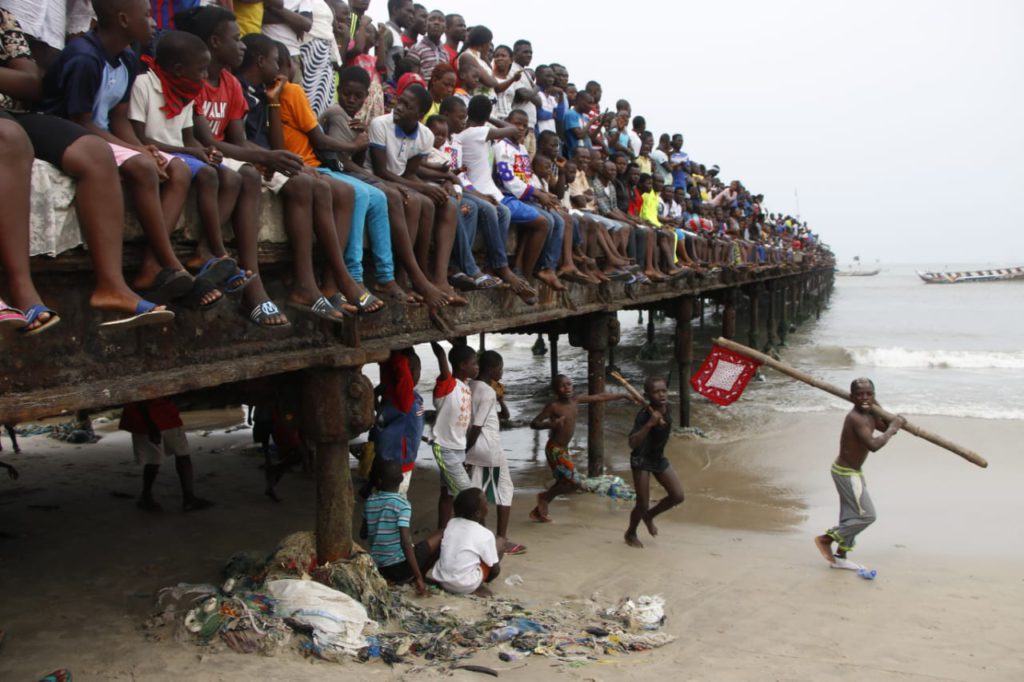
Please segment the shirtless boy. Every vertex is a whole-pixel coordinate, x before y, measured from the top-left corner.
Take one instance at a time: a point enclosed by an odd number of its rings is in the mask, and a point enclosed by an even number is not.
[[[884,422],[871,414],[870,409],[876,402],[873,382],[865,377],[852,381],[850,392],[855,406],[846,417],[841,435],[839,455],[831,467],[832,477],[840,497],[840,523],[814,539],[815,544],[825,560],[831,565],[845,569],[852,565],[846,558],[847,552],[853,549],[856,536],[876,520],[874,507],[867,490],[861,469],[869,452],[875,452],[884,447],[906,422],[905,418],[898,416],[886,426]],[[880,436],[874,436],[874,430],[884,431]],[[832,543],[838,546],[833,556]]]
[[[578,405],[619,400],[629,400],[629,395],[618,393],[603,393],[575,397],[572,381],[566,375],[559,375],[552,381],[552,388],[556,396],[530,424],[532,429],[549,429],[549,438],[545,448],[546,457],[555,477],[555,483],[547,490],[538,494],[536,507],[530,512],[530,519],[541,522],[552,522],[548,512],[548,505],[559,495],[570,492],[579,486],[580,477],[575,471],[574,465],[569,457],[568,446],[574,434],[577,419]]]

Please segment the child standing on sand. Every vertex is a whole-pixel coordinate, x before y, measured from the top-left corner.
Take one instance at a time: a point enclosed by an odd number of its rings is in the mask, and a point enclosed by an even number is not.
[[[467,381],[477,378],[478,370],[477,353],[467,345],[453,345],[446,359],[442,346],[432,341],[431,346],[439,365],[439,374],[433,393],[436,415],[433,432],[432,450],[441,475],[441,492],[438,506],[439,528],[445,528],[452,515],[452,498],[472,486],[465,465],[468,432],[472,413],[472,393]]]
[[[549,429],[549,438],[545,448],[546,457],[555,477],[555,483],[547,490],[538,494],[536,507],[530,512],[530,519],[540,522],[552,522],[548,513],[548,505],[559,495],[567,493],[580,486],[581,479],[569,457],[568,446],[574,434],[579,404],[585,404],[629,399],[629,395],[616,393],[605,393],[581,396],[577,398],[574,394],[572,381],[566,376],[560,374],[552,381],[552,388],[556,396],[529,425],[534,429]]]
[[[652,536],[656,536],[658,531],[653,521],[654,517],[683,502],[684,498],[681,482],[664,453],[664,448],[671,432],[672,423],[666,381],[660,377],[652,376],[647,379],[644,386],[645,397],[649,400],[649,405],[641,409],[636,416],[628,441],[631,451],[630,461],[636,493],[636,503],[630,515],[630,522],[624,536],[627,544],[633,547],[644,548],[637,536],[638,525],[642,520]],[[649,507],[651,474],[655,477],[669,494],[653,507]]]

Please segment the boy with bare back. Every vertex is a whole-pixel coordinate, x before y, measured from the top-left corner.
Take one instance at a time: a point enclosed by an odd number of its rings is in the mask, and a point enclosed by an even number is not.
[[[536,507],[530,512],[530,519],[540,522],[552,522],[548,513],[548,505],[559,495],[568,493],[580,486],[581,477],[576,471],[568,452],[568,446],[574,434],[577,419],[578,405],[629,399],[629,395],[617,393],[604,393],[575,397],[572,381],[566,376],[560,374],[552,381],[552,388],[556,396],[530,424],[532,429],[549,429],[549,438],[545,448],[546,457],[555,477],[555,483],[547,490],[538,494]]]
[[[860,567],[847,559],[847,552],[853,550],[856,536],[874,522],[876,518],[874,507],[867,490],[861,469],[869,452],[875,452],[884,447],[906,422],[905,418],[898,416],[887,425],[880,419],[871,414],[870,409],[876,404],[874,383],[868,378],[858,378],[851,383],[851,396],[855,407],[846,416],[841,434],[839,455],[831,467],[832,477],[840,497],[840,523],[814,539],[815,544],[826,561],[833,567],[856,569]],[[884,431],[880,436],[874,436],[874,430]],[[833,556],[832,543],[838,546]]]

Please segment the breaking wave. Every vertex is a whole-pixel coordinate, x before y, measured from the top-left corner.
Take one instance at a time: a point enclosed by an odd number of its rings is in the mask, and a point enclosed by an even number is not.
[[[891,368],[983,369],[1024,369],[1024,352],[925,350],[915,350],[898,347],[879,348],[867,347],[844,348],[832,346],[814,348],[810,352],[826,365],[837,366],[856,366]]]

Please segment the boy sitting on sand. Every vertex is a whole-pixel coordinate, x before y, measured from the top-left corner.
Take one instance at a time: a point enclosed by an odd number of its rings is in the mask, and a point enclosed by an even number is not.
[[[403,478],[401,463],[395,459],[380,462],[379,469],[378,490],[371,494],[365,503],[364,512],[365,521],[360,535],[368,540],[371,554],[382,576],[390,582],[399,583],[414,582],[417,594],[421,596],[427,594],[423,574],[437,561],[442,541],[442,531],[438,530],[414,545],[410,531],[411,505],[399,491]]]
[[[480,488],[469,488],[459,493],[454,502],[455,516],[444,529],[440,547],[440,556],[430,573],[430,579],[448,591],[458,594],[475,594],[479,596],[490,596],[492,592],[484,585],[497,578],[500,572],[500,560],[504,550],[504,542],[499,546],[492,532],[484,526],[488,510],[487,499]]]
[[[572,381],[566,376],[560,374],[552,381],[552,388],[556,396],[529,425],[534,429],[549,429],[549,438],[545,448],[546,457],[555,477],[555,483],[547,490],[538,494],[536,507],[530,512],[530,518],[539,522],[552,522],[548,513],[548,505],[559,495],[567,493],[580,486],[580,479],[568,454],[568,446],[574,434],[579,404],[586,404],[616,400],[629,400],[629,395],[616,393],[604,393],[581,396],[577,398],[574,394]]]
[[[633,547],[644,548],[635,533],[642,519],[652,537],[659,533],[653,521],[654,517],[683,502],[684,498],[681,482],[664,453],[664,448],[671,432],[672,424],[670,409],[667,399],[668,394],[667,383],[662,377],[653,376],[646,379],[643,392],[650,403],[638,412],[628,440],[631,451],[630,461],[636,493],[636,503],[630,515],[630,522],[624,537],[627,544]],[[650,482],[652,474],[669,494],[649,509]]]

